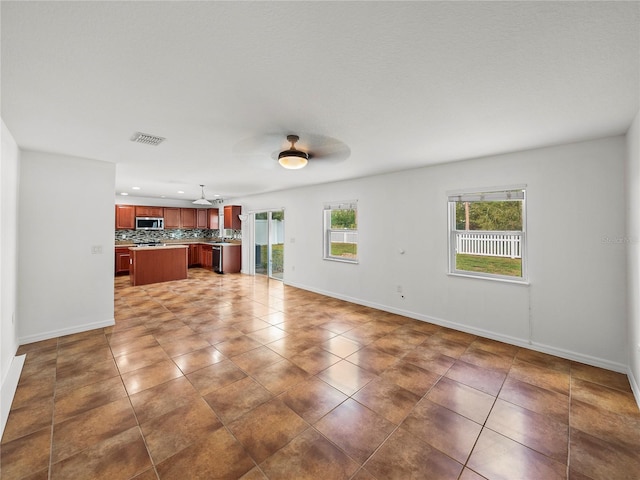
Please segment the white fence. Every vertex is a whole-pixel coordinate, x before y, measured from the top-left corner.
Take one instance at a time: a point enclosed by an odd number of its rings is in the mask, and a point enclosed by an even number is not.
[[[269,227],[268,220],[264,219],[255,219],[255,245],[267,245],[270,239],[271,244],[284,244],[284,221],[278,220],[272,220],[271,229]],[[269,235],[272,237],[269,239]]]
[[[486,231],[456,231],[456,253],[461,254],[469,254],[485,256],[505,257],[514,258],[521,258],[521,243],[522,232]]]
[[[357,243],[357,231],[347,230],[342,231],[332,230],[330,233],[330,243]]]

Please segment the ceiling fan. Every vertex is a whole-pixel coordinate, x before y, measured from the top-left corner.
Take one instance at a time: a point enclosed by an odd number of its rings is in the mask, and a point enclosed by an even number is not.
[[[300,138],[296,135],[288,135],[287,140],[290,144],[290,148],[279,153],[278,157],[278,161],[280,165],[287,169],[299,169],[306,166],[309,158],[309,154],[295,148],[295,144]]]
[[[271,169],[279,164],[285,168],[292,169],[300,169],[308,165],[320,165],[342,161],[349,157],[351,152],[348,146],[343,142],[334,138],[322,135],[305,133],[293,134],[274,133],[259,135],[242,140],[233,147],[233,154],[237,159],[246,161],[259,168]],[[267,156],[271,157],[271,161],[266,160]]]

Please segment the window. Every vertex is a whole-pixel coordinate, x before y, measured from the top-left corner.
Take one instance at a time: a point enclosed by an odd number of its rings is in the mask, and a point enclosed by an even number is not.
[[[503,190],[497,190],[455,193],[448,196],[449,214],[449,273],[462,275],[513,281],[526,281],[526,226],[525,189],[521,187],[515,187]]]
[[[325,204],[324,209],[324,259],[354,263],[358,262],[357,250],[358,246],[357,213],[357,201],[351,201],[332,204]]]

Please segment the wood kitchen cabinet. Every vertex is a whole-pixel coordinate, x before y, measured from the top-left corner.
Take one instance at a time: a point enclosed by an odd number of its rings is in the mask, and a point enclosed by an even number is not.
[[[239,216],[241,213],[241,206],[235,205],[228,205],[224,207],[224,228],[227,229],[241,230],[241,222]]]
[[[131,230],[135,229],[135,207],[130,205],[115,205],[115,229],[126,229]]]
[[[208,209],[197,209],[196,212],[196,228],[200,229],[204,229],[208,228]]]
[[[211,269],[213,265],[212,260],[212,245],[201,245],[201,264],[202,268],[206,268]]]
[[[181,228],[187,228],[191,229],[196,228],[197,222],[196,209],[192,208],[180,208],[181,224],[180,222]]]
[[[144,206],[135,206],[135,217],[153,217],[162,218],[164,215],[164,207]]]
[[[130,281],[133,286],[169,281],[186,279],[188,276],[187,268],[188,258],[188,247],[183,245],[176,245],[172,246],[139,248],[134,248],[130,249],[131,255]]]
[[[165,229],[175,229],[180,228],[181,224],[181,208],[172,208],[164,207],[164,225]]]
[[[201,245],[197,244],[189,244],[188,261],[188,266],[190,267],[200,265],[201,261],[200,259],[201,255]]]
[[[184,228],[191,229],[196,228],[197,222],[196,209],[192,208],[176,208],[164,207],[164,225],[165,229],[171,229]]]
[[[130,259],[131,257],[129,247],[115,247],[115,275],[122,274],[128,274],[130,269]]]
[[[135,229],[135,217],[151,217],[164,218],[164,229],[178,229],[182,228],[187,229],[219,229],[219,212],[217,208],[206,209],[148,206],[120,205],[116,205],[116,229]],[[225,227],[230,228],[239,229],[241,226]],[[234,214],[230,211],[230,222]],[[240,211],[239,206],[237,211],[236,218]],[[239,225],[239,219],[236,223]]]
[[[208,212],[208,228],[211,229],[219,229],[219,212],[217,208],[212,208],[207,210]]]
[[[241,270],[241,245],[237,244],[232,245],[226,245],[222,246],[222,273],[239,273]]]

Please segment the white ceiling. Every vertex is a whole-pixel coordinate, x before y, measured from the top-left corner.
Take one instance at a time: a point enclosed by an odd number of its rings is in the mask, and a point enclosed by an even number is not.
[[[201,183],[207,185],[207,198],[218,192],[225,198],[362,176],[475,157],[625,133],[639,108],[640,2],[312,2],[15,2],[1,1],[1,71],[2,117],[21,148],[60,153],[117,163],[116,190],[144,197],[199,198]],[[272,157],[286,145],[285,135],[299,133],[302,148],[306,138],[331,139],[345,147],[348,157],[340,162],[315,159],[304,170],[284,171]],[[168,138],[158,147],[133,143],[128,139],[137,131]]]

